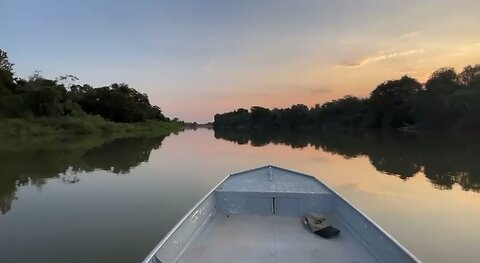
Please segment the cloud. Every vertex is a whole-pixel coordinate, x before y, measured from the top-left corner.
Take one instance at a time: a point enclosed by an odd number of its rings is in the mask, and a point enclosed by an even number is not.
[[[381,52],[380,51],[378,55],[364,58],[358,61],[351,62],[347,62],[340,64],[341,66],[352,67],[360,67],[381,61],[397,58],[401,57],[405,57],[418,54],[422,54],[425,52],[424,49],[410,49],[412,50],[407,50],[399,52],[391,52],[389,53]]]
[[[403,71],[399,71],[397,72],[401,75],[417,75],[418,73],[418,71],[410,70],[407,70]]]
[[[480,42],[477,42],[473,43],[472,45],[472,43],[464,45],[459,46],[453,49],[451,53],[449,54],[452,56],[458,57],[461,56],[472,56],[472,54],[474,54],[478,53],[478,48],[480,48]]]
[[[415,37],[420,35],[422,33],[419,31],[411,31],[413,32],[409,32],[401,35],[393,39],[396,40],[401,40]]]

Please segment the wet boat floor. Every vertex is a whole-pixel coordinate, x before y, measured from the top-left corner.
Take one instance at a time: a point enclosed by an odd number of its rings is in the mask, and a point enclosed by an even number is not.
[[[232,215],[228,217],[224,215],[217,215],[209,224],[193,241],[185,251],[178,261],[183,263],[198,262],[275,262],[283,263],[318,262],[377,262],[374,258],[352,233],[347,229],[334,217],[327,217],[330,223],[341,230],[340,236],[329,239],[324,239],[310,232],[302,223],[302,219],[297,217],[288,217],[271,215],[267,216],[253,215]]]

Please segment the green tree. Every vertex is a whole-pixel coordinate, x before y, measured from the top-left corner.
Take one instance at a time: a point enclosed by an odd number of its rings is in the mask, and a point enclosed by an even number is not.
[[[8,56],[6,52],[0,49],[0,70],[4,70],[9,72],[13,72],[13,66],[14,64],[9,61]]]
[[[0,95],[5,94],[10,94],[14,87],[13,72],[13,65],[14,64],[9,61],[8,56],[6,52],[0,49]]]
[[[71,86],[71,93],[73,98],[82,108],[87,114],[96,114],[113,121],[118,122],[140,122],[150,119],[167,120],[158,106],[152,106],[150,103],[147,95],[140,93],[126,84],[115,84],[108,86],[94,89],[89,86]]]

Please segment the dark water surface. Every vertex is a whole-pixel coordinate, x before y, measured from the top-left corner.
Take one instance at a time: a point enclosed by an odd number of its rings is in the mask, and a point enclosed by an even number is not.
[[[201,129],[167,137],[118,139],[90,137],[0,140],[0,262],[139,262],[183,215],[212,187],[227,174],[269,164],[273,164],[314,175],[331,186],[367,214],[422,260],[426,262],[480,262],[477,246],[480,242],[480,136],[420,134],[302,134],[273,132],[251,133],[215,132]]]

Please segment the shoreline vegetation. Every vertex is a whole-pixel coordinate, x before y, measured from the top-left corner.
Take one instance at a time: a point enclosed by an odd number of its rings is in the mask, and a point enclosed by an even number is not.
[[[279,108],[270,109],[258,106],[254,106],[249,110],[241,108],[234,111],[215,115],[213,126],[215,130],[265,130],[272,129],[306,131],[331,130],[389,130],[412,131],[428,130],[441,131],[467,131],[476,132],[480,131],[480,65],[466,66],[459,74],[452,68],[442,68],[434,72],[425,83],[421,83],[417,80],[407,76],[398,79],[386,81],[377,86],[367,98],[348,96],[311,107],[301,104],[294,105],[289,108],[277,109]]]
[[[20,118],[0,119],[0,137],[13,136],[37,136],[60,135],[60,136],[98,134],[119,137],[148,135],[165,136],[171,133],[175,133],[184,129],[183,123],[179,122],[170,121],[148,120],[143,122],[131,123],[118,123],[106,120],[95,114],[94,116],[72,117],[52,117],[30,118],[26,119]]]
[[[45,78],[38,71],[24,80],[14,75],[13,64],[8,59],[7,52],[0,50],[0,137],[13,136],[75,135],[90,134],[99,134],[120,137],[147,135],[164,136],[184,129],[185,123],[176,119],[172,120],[164,116],[160,108],[150,104],[147,94],[143,94],[123,83],[96,88],[87,84],[77,85],[78,78],[72,75],[64,75],[53,80]]]

